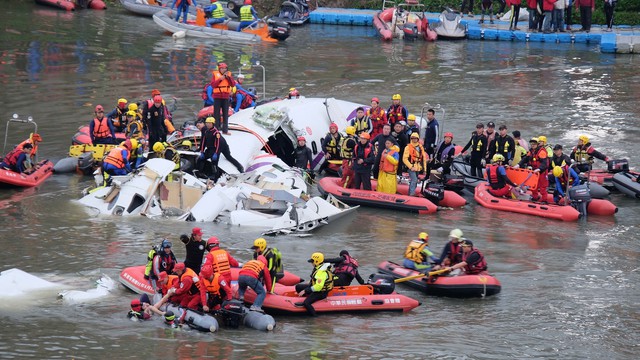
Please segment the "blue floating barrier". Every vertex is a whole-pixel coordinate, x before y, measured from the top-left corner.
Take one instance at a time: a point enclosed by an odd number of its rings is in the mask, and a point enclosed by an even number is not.
[[[493,29],[484,29],[484,39],[487,40],[497,40],[498,36],[498,31]]]

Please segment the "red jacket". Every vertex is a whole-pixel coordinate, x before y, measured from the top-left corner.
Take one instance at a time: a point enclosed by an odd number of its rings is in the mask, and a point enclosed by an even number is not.
[[[528,9],[535,10],[537,6],[537,1],[535,0],[526,0],[527,6]]]
[[[544,0],[543,3],[543,11],[553,11],[554,7],[554,5],[557,0]]]
[[[595,0],[577,0],[575,1],[576,7],[595,7]]]
[[[506,0],[506,5],[509,7],[513,5],[519,5],[521,4],[521,0]]]

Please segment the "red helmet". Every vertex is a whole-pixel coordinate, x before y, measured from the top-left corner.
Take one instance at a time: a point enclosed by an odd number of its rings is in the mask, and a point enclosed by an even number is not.
[[[175,271],[184,271],[186,268],[185,264],[182,262],[180,262],[175,265],[173,269],[175,273]]]
[[[303,136],[298,136],[297,139],[299,141],[306,141],[306,138]]]
[[[219,246],[219,239],[215,236],[211,236],[207,241],[207,247]]]
[[[168,274],[164,271],[161,272],[157,275],[158,279],[158,281],[162,281],[168,279]]]
[[[380,98],[374,97],[370,100],[373,102],[374,101],[378,103],[380,102],[379,99]]]
[[[132,143],[130,139],[128,139],[123,142],[123,146],[129,150],[133,149],[132,148]]]
[[[143,308],[142,307],[141,303],[139,299],[135,299],[131,301],[131,309],[134,311],[139,311]]]
[[[153,89],[151,93],[152,98],[153,97],[157,95],[161,95],[161,92],[157,89]]]
[[[160,96],[162,95],[155,95],[153,98],[154,103],[159,103],[163,101],[162,97]]]
[[[104,111],[104,109],[102,105],[97,105],[95,108],[95,112],[102,111]]]
[[[219,70],[221,68],[228,68],[226,63],[219,63],[218,66]]]
[[[244,0],[244,5],[252,5],[252,0]]]
[[[211,265],[206,265],[202,267],[200,274],[203,278],[209,278],[213,276],[213,269]]]
[[[450,132],[446,132],[445,134],[444,132],[444,137],[450,137],[453,141],[453,134]]]
[[[338,125],[335,123],[331,123],[329,127],[329,129],[333,129],[338,130]]]

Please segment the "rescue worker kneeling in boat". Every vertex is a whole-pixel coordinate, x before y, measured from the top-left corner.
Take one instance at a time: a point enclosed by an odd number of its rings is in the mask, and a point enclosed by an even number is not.
[[[312,304],[317,301],[324,299],[328,296],[329,291],[333,288],[334,282],[334,277],[330,269],[331,263],[324,263],[324,254],[317,252],[312,254],[308,262],[313,264],[313,270],[311,274],[311,279],[309,283],[302,283],[295,286],[296,291],[300,297],[307,296],[303,303],[295,303],[296,306],[304,306],[310,316],[317,316],[316,312]]]
[[[179,276],[179,286],[173,290],[168,292],[173,292],[175,296],[171,301],[177,303],[181,306],[196,310],[197,310],[200,303],[200,290],[198,284],[200,280],[197,274],[191,269],[186,267],[182,261],[181,263],[176,264],[173,270],[175,274]]]
[[[103,169],[107,174],[112,175],[125,175],[131,172],[131,169],[129,161],[131,149],[132,149],[132,143],[130,139],[126,140],[118,146],[111,150],[103,161]]]
[[[157,275],[157,287],[156,291],[164,296],[155,304],[153,306],[158,309],[165,303],[168,301],[173,302],[172,296],[174,297],[175,290],[179,285],[179,277],[175,275],[169,275],[164,270]]]
[[[421,272],[426,273],[430,271],[432,267],[432,264],[438,264],[439,260],[428,247],[428,241],[429,235],[425,232],[421,232],[418,236],[418,238],[411,241],[408,245],[405,251],[403,265],[405,268],[417,270]]]
[[[259,255],[256,260],[250,260],[245,264],[243,266],[239,273],[238,284],[238,292],[240,301],[244,301],[244,295],[248,286],[257,294],[252,306],[248,309],[251,311],[265,312],[262,309],[262,305],[266,297],[265,285],[267,288],[272,282],[268,267],[266,258],[263,255]]]
[[[465,239],[461,244],[462,252],[462,262],[458,263],[446,269],[450,272],[457,269],[462,269],[466,275],[476,275],[481,273],[487,270],[487,264],[483,255],[478,249],[473,247],[473,242]]]
[[[216,311],[220,309],[223,302],[232,300],[232,291],[229,283],[228,283],[221,277],[220,273],[214,273],[211,265],[203,266],[200,272],[200,280],[198,283],[200,303],[204,312]]]
[[[489,192],[492,195],[498,197],[506,197],[511,195],[513,185],[518,190],[520,189],[517,184],[513,183],[508,177],[503,163],[506,160],[502,154],[495,154],[492,159],[492,165],[486,166],[486,173],[490,187]]]
[[[553,169],[553,175],[555,179],[555,188],[553,196],[555,203],[559,205],[566,205],[569,203],[569,199],[566,199],[565,189],[567,189],[571,186],[575,186],[580,185],[580,180],[578,174],[572,169],[574,168],[564,165],[566,166],[555,166]],[[567,184],[570,182],[569,178],[570,176],[572,180],[570,185]]]
[[[334,264],[334,286],[350,286],[354,278],[362,285],[366,283],[359,273],[358,268],[359,265],[357,260],[351,256],[347,250],[341,250],[339,258],[325,259],[325,262]]]
[[[573,160],[577,163],[576,169],[580,172],[585,172],[590,171],[595,158],[608,162],[610,160],[607,156],[603,154],[598,151],[591,145],[589,137],[585,135],[581,135],[579,138],[578,144],[573,148],[570,157]]]
[[[33,144],[27,143],[21,148],[17,147],[7,154],[2,162],[0,162],[0,168],[8,170],[19,173],[23,173],[27,174],[32,172],[32,168],[30,159],[29,154],[33,148]]]
[[[433,268],[437,270],[443,267],[451,266],[461,262],[461,243],[464,239],[463,238],[463,232],[459,229],[453,229],[449,234],[450,241],[445,244],[439,260],[440,265]]]

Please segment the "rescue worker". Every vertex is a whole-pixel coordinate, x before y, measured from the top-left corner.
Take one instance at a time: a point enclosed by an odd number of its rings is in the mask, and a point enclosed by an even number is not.
[[[203,234],[202,229],[198,227],[194,227],[190,236],[185,235],[181,235],[180,239],[185,245],[186,252],[186,256],[184,262],[187,267],[191,269],[196,273],[199,273],[202,265],[204,254],[206,250],[207,243],[202,238]]]
[[[329,127],[329,131],[323,139],[322,138],[321,144],[325,159],[319,170],[320,175],[329,165],[329,160],[341,160],[340,153],[340,146],[343,142],[342,135],[338,131],[338,125],[332,122]]]
[[[389,123],[393,126],[398,122],[402,121],[406,121],[408,118],[408,112],[406,108],[401,104],[401,94],[394,94],[392,97],[392,103],[387,111],[388,119]]]
[[[273,280],[269,283],[266,283],[268,293],[273,291],[278,278],[278,274],[283,271],[282,266],[282,261],[280,252],[275,248],[267,248],[267,243],[266,239],[262,238],[258,238],[254,240],[253,246],[250,248],[254,250],[253,257],[254,261],[263,255],[266,260],[267,268],[269,272],[270,278]]]
[[[372,170],[374,178],[377,178],[379,171],[380,163],[382,158],[382,154],[386,147],[386,141],[391,139],[395,146],[397,144],[395,139],[391,134],[391,127],[389,124],[385,124],[382,129],[382,132],[376,136],[372,139],[371,143],[373,147],[375,155],[375,161]]]
[[[262,305],[266,296],[265,286],[268,287],[273,283],[267,267],[267,262],[264,256],[259,255],[256,260],[251,260],[244,264],[239,273],[238,282],[238,292],[240,301],[244,301],[244,295],[248,286],[257,294],[252,306],[248,309],[251,311],[265,312],[262,309]]]
[[[489,143],[488,150],[487,160],[492,159],[494,154],[501,154],[505,159],[505,163],[512,165],[512,161],[514,156],[515,148],[515,143],[512,137],[507,134],[507,125],[500,125],[499,130],[499,134]]]
[[[148,138],[149,144],[154,144],[157,142],[165,142],[167,134],[169,130],[165,121],[167,118],[166,106],[163,105],[163,98],[159,95],[154,95],[152,103],[146,102],[143,107],[142,117],[145,122],[148,133]]]
[[[420,134],[420,129],[418,124],[416,124],[416,116],[413,114],[409,114],[407,118],[407,129],[405,133],[406,133],[407,137],[410,137],[412,133],[418,133],[419,136]]]
[[[372,126],[371,136],[375,139],[377,135],[381,134],[384,126],[388,125],[388,121],[386,111],[379,106],[379,99],[375,96],[371,101],[371,107],[367,110],[366,115],[371,120]]]
[[[112,149],[107,155],[103,161],[103,171],[110,175],[125,175],[131,172],[130,159],[130,153],[132,149],[132,145],[131,140],[127,139],[122,143],[118,146]]]
[[[218,169],[219,155],[221,151],[221,134],[214,126],[216,121],[214,117],[208,117],[205,122],[206,127],[204,131],[204,135],[200,150],[200,155],[197,162],[198,171],[202,172],[206,175],[211,178],[217,179],[218,175]]]
[[[243,173],[245,171],[241,163],[232,156],[230,152],[230,148],[225,138],[220,136],[220,140],[219,144],[220,148],[220,153],[233,165],[237,169],[239,173]]]
[[[172,299],[175,293],[175,289],[179,287],[179,277],[176,275],[168,275],[168,273],[164,271],[157,274],[157,286],[158,284],[157,292],[163,296],[157,303],[153,305],[156,309],[160,309],[161,306],[168,301],[174,303],[173,299]]]
[[[206,26],[211,27],[215,24],[222,23],[226,20],[226,17],[222,5],[216,0],[211,0],[211,5],[204,7],[205,15],[208,19],[206,21]]]
[[[223,63],[218,63],[218,69],[213,72],[211,84],[213,91],[214,118],[221,120],[217,125],[218,129],[225,135],[229,135],[228,122],[229,102],[231,90],[236,84],[231,72],[228,69],[227,64]]]
[[[287,97],[289,99],[297,98],[296,99],[300,97],[300,95],[299,91],[295,88],[290,88]]]
[[[180,145],[179,150],[184,151],[192,151],[193,143],[189,140],[183,140]]]
[[[112,123],[116,132],[123,132],[126,128],[127,124],[126,113],[128,111],[127,106],[128,101],[124,98],[119,98],[116,107],[110,112],[106,116]]]
[[[585,135],[581,135],[579,138],[578,143],[573,149],[571,153],[570,158],[576,162],[578,172],[587,172],[591,170],[594,158],[596,158],[608,162],[610,159],[606,156],[598,151],[591,145],[589,137]]]
[[[104,116],[104,108],[100,105],[95,106],[95,117],[89,124],[89,132],[92,144],[94,145],[99,144],[106,144],[108,145],[116,143],[115,130],[112,123],[108,118]]]
[[[194,0],[174,0],[171,6],[171,9],[177,8],[177,14],[175,20],[176,22],[180,22],[181,13],[182,15],[183,13],[183,21],[186,25],[189,11],[189,6],[193,4],[193,5],[197,7],[197,2]]]
[[[306,146],[306,138],[303,136],[298,136],[297,141],[297,145],[294,151],[295,157],[295,161],[294,166],[298,168],[303,169],[312,179],[315,177],[312,164],[313,160],[312,153],[310,148]]]
[[[571,186],[575,186],[580,185],[580,180],[577,172],[574,171],[572,167],[566,166],[554,166],[552,173],[555,179],[555,189],[553,194],[554,202],[559,205],[569,205],[569,199],[567,199],[565,191]],[[568,178],[571,177],[571,180]]]
[[[129,156],[129,164],[132,169],[138,168],[138,167],[147,160],[144,157],[144,138],[139,141],[134,138],[129,139],[131,146],[131,150]]]
[[[414,239],[408,244],[404,254],[404,258],[403,265],[405,268],[417,270],[424,273],[428,273],[434,264],[439,264],[439,260],[430,249],[428,246],[428,240],[429,236],[425,231],[418,234],[418,239]]]
[[[255,88],[249,88],[247,91],[237,86],[236,91],[234,104],[234,112],[237,112],[243,109],[251,108],[256,106],[255,97],[256,97],[255,92]]]
[[[145,294],[142,295],[146,297],[147,302],[145,303],[142,302],[141,299],[133,299],[130,304],[130,310],[127,314],[127,318],[128,318],[134,321],[142,321],[151,319],[151,315],[145,311],[149,306],[148,300],[148,296]]]
[[[298,296],[306,296],[305,301],[301,303],[295,303],[296,306],[304,306],[310,316],[317,316],[316,312],[312,304],[317,301],[324,299],[328,296],[329,291],[333,288],[334,277],[330,269],[331,263],[324,263],[324,255],[318,252],[314,252],[308,262],[313,264],[313,270],[311,274],[311,279],[309,283],[302,283],[295,286],[296,292],[298,292]]]
[[[563,167],[566,166],[571,166],[572,162],[571,158],[567,155],[563,153],[563,146],[557,143],[553,148],[553,155],[550,159],[550,168],[553,169],[557,166]],[[550,183],[556,183],[552,173],[548,175]]]
[[[511,197],[512,190],[511,186],[515,187],[518,191],[520,189],[517,184],[513,183],[508,177],[503,163],[505,160],[503,154],[494,154],[491,165],[487,166],[486,171],[487,180],[490,187],[488,190],[491,195],[498,197]]]
[[[349,120],[349,124],[355,128],[356,135],[360,136],[361,133],[366,132],[370,134],[372,133],[373,127],[371,120],[366,114],[363,107],[358,107],[356,110],[356,116]]]
[[[495,138],[497,133],[495,131],[495,123],[491,121],[487,123],[487,126],[485,131],[485,135],[487,138],[487,143],[490,144]],[[492,159],[487,156],[484,157],[489,160]],[[487,146],[487,152],[489,152],[489,146]]]
[[[369,141],[370,137],[369,133],[364,132],[359,135],[359,142],[354,149],[354,161],[353,165],[354,177],[354,181],[353,185],[355,189],[360,189],[361,185],[364,190],[371,190],[371,171],[373,164],[375,161],[375,156],[372,145]]]
[[[540,146],[544,147],[544,148],[547,152],[549,158],[551,158],[551,157],[553,153],[553,147],[549,144],[547,142],[547,137],[545,136],[538,136],[538,138]]]
[[[339,258],[325,259],[325,262],[334,264],[334,281],[333,283],[334,287],[341,286],[349,286],[355,278],[361,286],[366,283],[359,273],[358,268],[359,265],[357,259],[351,257],[347,250],[342,250],[339,254]]]
[[[171,274],[175,265],[177,262],[176,258],[172,251],[172,244],[168,239],[163,239],[160,246],[159,250],[153,257],[151,266],[151,270],[149,274],[150,279],[155,279],[160,280],[158,275],[162,272],[166,272],[167,274]]]
[[[30,173],[32,168],[30,158],[30,153],[33,149],[33,145],[27,142],[22,148],[16,147],[5,156],[2,162],[0,162],[0,168],[8,170],[21,174],[26,174]]]
[[[188,308],[194,310],[198,310],[198,306],[200,303],[200,292],[198,284],[200,280],[197,274],[191,269],[186,267],[184,263],[180,262],[175,265],[173,271],[179,278],[179,286],[175,289],[172,301],[178,304],[182,307]],[[179,321],[182,322],[183,318]]]
[[[385,149],[382,153],[379,168],[378,178],[376,191],[383,193],[395,194],[397,189],[397,173],[399,160],[400,156],[398,146],[394,144],[392,140],[388,139],[385,143]]]
[[[408,196],[414,196],[415,190],[417,186],[418,179],[418,175],[422,172],[426,170],[428,160],[428,156],[422,145],[419,142],[419,134],[415,132],[411,134],[410,140],[410,144],[406,146],[403,156],[403,161],[408,170],[410,179]]]
[[[340,148],[342,161],[341,170],[341,183],[343,187],[348,188],[352,188],[354,178],[353,165],[354,149],[357,144],[357,140],[355,136],[356,129],[352,126],[347,126],[346,131],[347,136],[344,139],[341,147]]]
[[[213,272],[213,268],[208,265],[202,267],[202,269],[199,273],[199,280],[198,284],[199,292],[199,301],[202,306],[202,309],[205,313],[220,310],[221,306],[223,302],[232,300],[232,290],[229,283],[224,280],[218,272]]]
[[[444,138],[442,142],[436,147],[433,158],[429,158],[430,164],[429,162],[430,169],[436,169],[439,173],[446,174],[450,174],[450,168],[454,158],[455,154],[455,145],[452,141],[453,139],[453,135],[450,131],[444,134]]]
[[[529,166],[535,173],[539,173],[537,188],[532,191],[532,201],[545,201],[547,196],[548,179],[547,176],[549,165],[549,159],[546,150],[543,146],[539,146],[538,139],[534,137],[530,141],[530,150],[527,154],[516,167],[520,167]]]
[[[214,272],[219,272],[226,282],[231,284],[231,273],[230,268],[239,266],[238,261],[231,256],[227,251],[220,248],[219,245],[219,239],[213,235],[207,241],[207,251],[209,251],[206,255],[202,266],[211,265]]]
[[[140,139],[144,138],[144,125],[139,119],[135,111],[129,110],[126,114],[126,123],[127,123],[125,131],[125,136],[130,139],[134,138],[136,139]]]
[[[455,265],[461,261],[461,250],[460,243],[463,239],[463,232],[459,229],[452,229],[449,234],[449,241],[444,247],[438,262],[441,265],[436,268]]]
[[[159,158],[169,160],[174,162],[175,164],[174,170],[180,170],[180,155],[178,151],[174,147],[167,143],[156,142],[153,146],[154,156],[155,158]]]
[[[470,161],[470,175],[476,177],[483,177],[483,160],[485,160],[484,155],[486,155],[488,142],[486,137],[484,134],[484,126],[481,122],[476,125],[476,132],[473,133],[469,141],[462,150],[460,154],[465,155],[467,150],[471,148]]]
[[[30,159],[32,164],[37,168],[38,167],[37,162],[37,158],[38,144],[42,142],[42,138],[40,134],[36,133],[30,133],[30,137],[26,139],[16,146],[16,148],[22,149],[26,144],[30,144],[32,145],[32,149],[29,154]]]
[[[256,11],[252,5],[252,0],[244,0],[244,5],[240,9],[240,22],[238,26],[238,30],[236,31],[241,31],[245,28],[251,25],[259,19],[258,15]]]
[[[449,267],[447,269],[449,272],[457,269],[462,269],[466,275],[475,275],[483,273],[487,270],[487,264],[481,252],[477,249],[473,247],[473,242],[469,240],[465,239],[461,242],[462,254],[462,261],[459,263]]]
[[[425,131],[424,142],[425,152],[432,158],[436,147],[439,136],[439,124],[435,116],[435,109],[427,109],[427,123]]]

